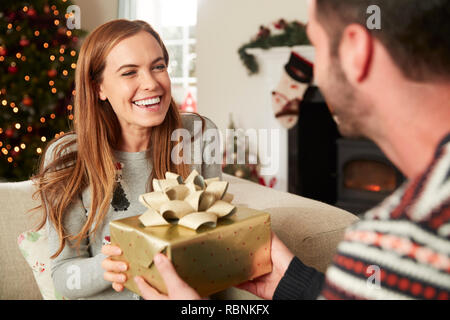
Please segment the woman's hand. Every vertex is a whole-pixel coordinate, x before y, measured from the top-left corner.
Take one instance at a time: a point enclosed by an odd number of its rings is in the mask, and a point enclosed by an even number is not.
[[[112,282],[112,286],[115,291],[120,292],[124,290],[124,284],[127,280],[127,276],[124,272],[128,269],[128,265],[125,262],[112,260],[111,257],[115,256],[119,256],[123,253],[119,247],[110,245],[104,245],[102,248],[102,253],[108,257],[104,259],[101,265],[104,270],[104,279],[108,281]]]
[[[236,287],[250,292],[251,293],[264,299],[272,299],[277,286],[284,275],[288,267],[294,256],[290,251],[272,231],[271,254],[272,263],[273,265],[272,272],[250,281],[241,284]]]

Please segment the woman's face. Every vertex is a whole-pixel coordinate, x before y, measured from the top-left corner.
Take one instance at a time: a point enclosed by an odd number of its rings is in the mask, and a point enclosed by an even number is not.
[[[102,101],[108,99],[120,123],[122,130],[140,130],[160,125],[165,117],[171,102],[171,84],[163,54],[163,50],[154,37],[147,32],[139,32],[139,33],[120,42],[111,50],[107,57],[102,82],[99,89],[99,96]]]

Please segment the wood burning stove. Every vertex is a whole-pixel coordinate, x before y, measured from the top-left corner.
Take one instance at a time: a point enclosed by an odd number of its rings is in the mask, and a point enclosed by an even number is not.
[[[404,177],[387,158],[379,148],[372,142],[368,140],[340,138],[337,141],[338,152],[337,167],[337,206],[356,214],[362,213],[375,206],[389,195],[403,183]]]

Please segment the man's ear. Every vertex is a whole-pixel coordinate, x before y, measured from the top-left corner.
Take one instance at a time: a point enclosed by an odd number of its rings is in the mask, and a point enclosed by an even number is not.
[[[342,35],[339,50],[340,60],[342,68],[348,79],[351,84],[356,84],[364,81],[367,77],[370,70],[372,60],[373,48],[373,41],[372,37],[366,28],[359,24],[351,24],[345,28]]]

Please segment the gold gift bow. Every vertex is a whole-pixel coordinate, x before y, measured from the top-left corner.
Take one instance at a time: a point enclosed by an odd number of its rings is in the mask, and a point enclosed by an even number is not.
[[[226,192],[228,187],[228,182],[222,181],[217,177],[206,180],[194,169],[184,182],[181,176],[167,171],[165,175],[166,179],[153,179],[153,192],[140,195],[138,200],[149,209],[138,218],[145,227],[166,225],[171,224],[165,219],[178,219],[178,224],[191,229],[196,230],[202,225],[206,224],[215,227],[218,219],[231,215],[235,208],[231,203],[233,196]]]

